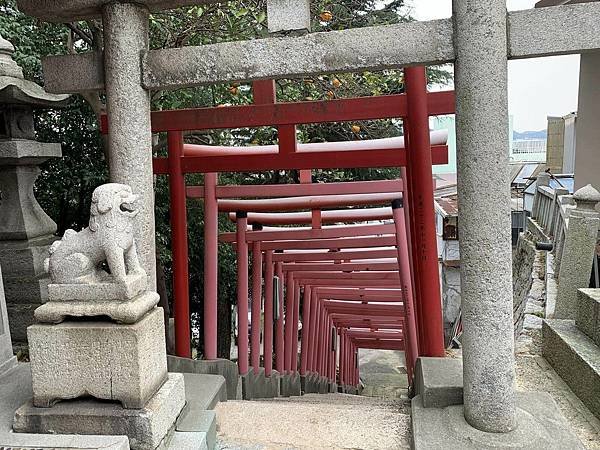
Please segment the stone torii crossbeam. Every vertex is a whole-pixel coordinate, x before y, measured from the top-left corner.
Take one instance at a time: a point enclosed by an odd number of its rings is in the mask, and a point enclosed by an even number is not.
[[[154,274],[154,230],[151,159],[150,90],[182,88],[231,81],[295,77],[315,74],[454,63],[457,104],[458,180],[464,346],[464,417],[475,430],[510,435],[509,439],[535,439],[541,446],[541,435],[530,433],[515,435],[521,408],[517,407],[513,348],[507,93],[507,60],[587,52],[600,49],[600,3],[577,4],[507,13],[505,0],[454,0],[453,18],[339,31],[179,48],[154,50],[148,49],[148,20],[150,11],[201,3],[189,0],[138,0],[135,4],[120,1],[94,0],[18,0],[20,10],[44,20],[64,22],[102,16],[104,27],[104,54],[96,53],[50,57],[43,61],[47,90],[59,94],[105,89],[107,97],[111,180],[126,183],[143,196],[144,211],[140,213],[136,232],[143,264],[148,274]],[[308,1],[269,1],[269,27],[272,32],[293,31],[283,25],[288,19],[295,29],[309,29]],[[561,439],[555,435],[545,441],[555,446]],[[277,8],[277,3],[285,3],[287,8]]]

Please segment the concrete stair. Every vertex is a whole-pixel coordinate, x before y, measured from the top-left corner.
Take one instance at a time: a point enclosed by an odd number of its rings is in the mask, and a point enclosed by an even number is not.
[[[578,312],[575,320],[544,320],[542,328],[543,342],[543,356],[552,366],[558,374],[596,417],[600,418],[600,346],[600,289],[580,289],[578,293]]]
[[[214,410],[218,403],[227,401],[226,379],[220,375],[198,374],[184,373],[186,404],[176,423],[174,433],[164,448],[182,450],[211,450],[215,448],[216,440],[216,414]]]

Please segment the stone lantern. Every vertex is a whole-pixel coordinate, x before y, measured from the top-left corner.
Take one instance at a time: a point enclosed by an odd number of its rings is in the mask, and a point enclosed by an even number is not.
[[[43,267],[43,261],[47,254],[48,247],[55,239],[56,225],[40,206],[35,198],[33,187],[40,172],[39,165],[49,159],[61,157],[60,144],[35,142],[33,112],[35,108],[54,108],[64,105],[69,96],[49,94],[36,84],[24,79],[22,70],[12,58],[14,46],[0,36],[0,264],[3,268],[7,308],[14,342],[18,345],[26,342],[26,327],[34,322],[32,311],[46,299],[48,279]]]

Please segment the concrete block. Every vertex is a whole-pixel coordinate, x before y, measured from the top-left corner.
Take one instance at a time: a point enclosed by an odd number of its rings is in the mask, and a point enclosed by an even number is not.
[[[28,330],[34,398],[34,406],[48,407],[58,400],[75,398],[86,395],[101,399],[119,401],[127,408],[143,408],[146,403],[157,391],[167,378],[167,365],[164,350],[164,325],[162,308],[155,308],[135,325],[122,325],[106,322],[66,322],[56,325],[40,324],[32,325]]]
[[[206,441],[208,448],[213,449],[216,443],[216,415],[215,411],[209,410],[199,410],[189,409],[187,405],[177,422],[175,430],[180,433],[187,432],[199,432],[204,433],[204,437]]]
[[[318,386],[319,374],[311,372],[307,372],[305,376],[301,376],[301,391],[304,393],[318,393]]]
[[[279,397],[280,393],[280,376],[278,372],[273,371],[270,377],[265,377],[264,368],[259,368],[259,370],[256,374],[251,367],[247,374],[241,376],[242,382],[242,392],[243,398],[247,400],[263,398],[272,398]],[[298,375],[298,386],[300,381]]]
[[[160,389],[142,409],[126,409],[115,403],[90,400],[77,400],[61,402],[50,408],[36,408],[30,401],[18,409],[15,414],[13,429],[19,433],[48,433],[94,435],[102,434],[109,435],[127,435],[132,450],[155,450],[173,427],[185,404],[184,376],[180,374],[169,374],[168,379]]]
[[[268,28],[270,33],[283,33],[287,34],[291,32],[309,32],[311,27],[310,0],[269,0],[267,3],[267,14]]]
[[[160,298],[156,292],[148,291],[130,300],[117,300],[95,301],[91,298],[74,301],[49,301],[36,309],[34,314],[36,321],[44,323],[59,323],[70,317],[97,317],[106,316],[119,323],[129,324],[133,324],[137,322],[149,311],[157,305]],[[115,283],[103,283],[106,285],[117,286]],[[99,287],[103,284],[96,284],[89,287]],[[50,284],[49,287],[51,293],[53,286],[59,286]],[[70,287],[74,285],[58,285]]]
[[[324,377],[320,377],[318,383],[318,393],[323,394],[328,393],[329,391],[329,382],[328,378]]]
[[[415,371],[415,395],[420,395],[425,408],[433,407],[438,408],[454,405],[458,405],[463,403],[463,376],[462,359],[449,358],[421,357],[417,359]]]
[[[227,401],[227,395],[224,377],[219,375],[197,374],[191,374],[187,373],[182,375],[184,375],[186,391],[186,398],[189,404],[200,410],[211,410],[215,408],[218,403]]]
[[[544,357],[571,389],[590,410],[595,415],[600,419],[600,349],[592,340],[576,327],[575,322],[571,320],[560,320],[544,320],[542,327],[543,342],[542,353]]]
[[[427,408],[423,406],[421,396],[414,397],[411,402],[412,412],[413,445],[416,450],[477,450],[501,448],[506,449],[557,450],[570,449],[585,449],[560,412],[558,406],[549,394],[534,392],[517,393],[517,416],[518,426],[515,430],[505,433],[493,433],[480,431],[470,426],[464,418],[464,410],[462,405],[455,405],[442,408]]]
[[[301,387],[300,376],[298,372],[294,373],[282,374],[280,376],[280,395],[283,397],[298,396],[302,395]]]
[[[232,400],[241,399],[241,382],[237,364],[229,360],[224,359],[208,360],[196,360],[167,355],[168,371],[171,372],[205,374],[222,375],[226,381],[226,387],[227,399]]]
[[[586,288],[578,290],[577,306],[576,327],[580,330],[593,341],[596,345],[600,346],[600,289],[592,289]]]
[[[175,431],[168,441],[160,446],[157,450],[212,450],[214,447],[209,446],[205,432],[183,432]]]

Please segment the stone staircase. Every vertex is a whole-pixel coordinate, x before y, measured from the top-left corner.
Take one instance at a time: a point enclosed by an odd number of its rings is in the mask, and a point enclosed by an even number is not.
[[[284,449],[288,450],[329,449],[389,449],[410,448],[411,437],[410,424],[410,404],[407,397],[391,399],[370,397],[356,395],[329,393],[331,394],[308,394],[298,397],[268,399],[244,401],[237,400],[218,404],[216,409],[218,432],[216,449],[241,450]]]
[[[542,328],[543,340],[543,355],[553,368],[596,417],[600,418],[600,289],[579,289],[577,300],[577,312],[575,320],[562,320],[558,319],[544,320]]]

